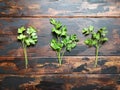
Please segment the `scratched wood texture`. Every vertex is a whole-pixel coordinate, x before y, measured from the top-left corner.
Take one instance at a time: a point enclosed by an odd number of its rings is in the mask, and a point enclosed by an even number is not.
[[[30,62],[30,66],[29,66],[31,70],[27,73],[70,73],[73,71],[82,73],[105,73],[106,69],[106,73],[119,73],[120,61],[119,54],[120,56],[120,25],[119,27],[120,19],[118,18],[88,18],[84,19],[80,18],[57,18],[57,20],[59,20],[65,24],[68,28],[68,33],[71,34],[76,33],[80,41],[78,43],[76,48],[71,51],[71,53],[67,52],[68,53],[65,53],[66,58],[64,59],[63,66],[59,68],[57,68],[57,61],[56,54],[50,47],[50,41],[52,38],[51,30],[52,26],[49,22],[49,18],[38,18],[34,19],[30,18],[31,19],[21,18],[1,18],[0,21],[1,26],[0,28],[1,30],[0,35],[1,33],[0,40],[1,44],[0,45],[0,57],[1,65],[0,63],[1,69],[1,73],[11,73],[15,72],[16,73],[22,73],[23,69],[24,69],[24,59],[23,50],[19,41],[17,41],[17,28],[23,25],[26,25],[26,27],[30,25],[31,25],[37,28],[39,40],[36,46],[28,48],[28,54]],[[102,47],[100,49],[99,55],[105,57],[100,57],[99,62],[99,67],[94,69],[92,68],[94,63],[94,59],[95,49],[93,48],[88,48],[85,44],[84,46],[84,41],[85,37],[81,34],[82,28],[83,28],[89,25],[88,24],[95,26],[95,29],[99,29],[101,27],[105,26],[108,30],[108,35],[109,41]],[[6,65],[8,68],[7,72],[6,69]],[[67,57],[71,56],[71,58],[70,59]],[[110,71],[107,72],[108,68]],[[13,72],[10,71],[13,69]],[[110,70],[114,69],[113,71]],[[12,66],[11,68],[9,67]]]
[[[1,16],[44,16],[42,17],[47,16],[85,16],[83,15],[88,16],[119,16],[120,14],[120,6],[119,8],[120,3],[119,0],[87,0],[33,0],[35,1],[31,0],[0,0],[0,11]]]
[[[90,75],[82,75],[74,74],[71,74],[67,75],[49,75],[45,76],[41,75],[35,77],[33,76],[26,77],[28,76],[24,76],[18,75],[20,76],[7,76],[9,75],[5,76],[4,74],[4,79],[3,77],[2,81],[0,85],[3,87],[0,87],[1,90],[119,90],[120,88],[119,84],[120,82],[119,82],[117,77],[119,76],[117,75],[100,75],[102,74],[98,75],[94,74]]]
[[[120,90],[120,1],[118,0],[0,0],[0,90]],[[56,56],[55,52],[50,48],[49,43],[52,38],[51,31],[52,26],[49,22],[49,18],[55,18],[60,21],[67,26],[69,34],[77,34],[80,41],[77,43],[77,47],[70,52],[66,52],[63,59],[63,63],[61,67],[59,67]],[[98,67],[96,68],[93,67],[95,59],[94,55],[95,55],[95,48],[88,48],[84,43],[85,37],[81,33],[81,29],[90,25],[95,26],[96,31],[100,28],[105,26],[108,30],[108,35],[109,41],[103,45],[100,49],[99,54]],[[24,63],[24,59],[23,50],[20,42],[16,39],[17,35],[17,28],[24,25],[25,27],[33,25],[38,31],[38,35],[39,41],[35,47],[29,47],[27,51],[28,51],[28,55],[29,61],[28,69],[25,69]]]
[[[28,52],[29,56],[38,57],[52,57],[56,55],[50,47],[50,45],[49,45],[52,38],[51,29],[53,27],[49,22],[49,18],[32,18],[28,19],[24,18],[1,18],[0,21],[0,26],[1,24],[0,31],[0,55],[3,56],[9,56],[7,57],[13,56],[18,57],[23,56],[21,44],[18,40],[17,42],[17,29],[20,27],[25,25],[26,27],[30,26],[34,26],[37,30],[38,38],[39,40],[36,46],[34,47],[30,47],[28,50]],[[66,55],[74,56],[85,55],[94,55],[95,52],[94,48],[88,48],[84,43],[85,38],[83,34],[82,36],[82,29],[85,27],[89,27],[87,26],[91,25],[95,26],[95,30],[98,30],[99,28],[106,27],[108,31],[107,38],[108,36],[109,40],[108,42],[104,44],[104,46],[100,48],[100,52],[99,55],[108,55],[108,56],[112,55],[119,56],[120,54],[120,27],[119,22],[120,24],[120,19],[118,18],[79,18],[57,18],[57,20],[61,21],[63,24],[67,26],[68,32],[70,34],[76,34],[79,39],[79,42],[77,43],[77,47],[70,52],[72,53],[66,53]]]

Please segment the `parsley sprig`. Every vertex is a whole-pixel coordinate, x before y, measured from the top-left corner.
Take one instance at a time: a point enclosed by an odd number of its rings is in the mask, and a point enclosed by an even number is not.
[[[67,31],[67,27],[65,25],[61,25],[63,24],[59,21],[54,20],[56,19],[51,18],[50,21],[50,22],[54,27],[52,29],[52,33],[54,36],[55,37],[51,40],[50,45],[53,50],[56,51],[57,56],[60,67],[62,64],[62,59],[64,55],[65,52],[68,51],[70,52],[72,49],[76,47],[78,41],[79,41],[76,35],[75,34],[69,35],[68,35]]]
[[[90,38],[88,38],[83,42],[90,47],[95,47],[96,51],[95,53],[96,55],[95,62],[94,66],[97,67],[98,59],[98,55],[99,49],[107,40],[108,42],[108,37],[107,39],[106,35],[108,32],[106,29],[106,27],[100,28],[96,33],[94,30],[94,26],[90,26],[87,28],[83,28],[82,33],[86,36],[90,35]]]
[[[21,41],[23,47],[25,60],[25,66],[26,70],[28,67],[28,63],[27,50],[26,48],[29,46],[34,45],[36,44],[38,40],[37,31],[34,27],[30,26],[27,28],[23,27],[25,26],[20,26],[22,27],[18,28],[18,34],[17,39]]]

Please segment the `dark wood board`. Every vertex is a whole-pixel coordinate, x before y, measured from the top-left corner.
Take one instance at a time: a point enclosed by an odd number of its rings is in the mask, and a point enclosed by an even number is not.
[[[0,0],[0,90],[120,90],[120,0]],[[50,45],[50,41],[52,38],[51,30],[52,26],[49,22],[49,18],[55,18],[60,21],[67,26],[69,34],[77,34],[80,41],[77,43],[77,47],[70,52],[66,52],[61,67],[59,65],[56,57],[56,53],[51,49]],[[94,25],[96,30],[102,27],[106,27],[108,30],[108,35],[109,41],[103,45],[100,49],[99,54],[98,66],[96,68],[94,67],[95,57],[95,49],[87,47],[84,43],[85,38],[81,32],[84,27],[88,27],[90,25]],[[38,31],[38,42],[34,47],[30,47],[27,49],[28,55],[29,60],[28,69],[25,69],[25,64],[23,50],[21,44],[17,39],[17,29],[21,26],[30,26],[30,25],[34,26]]]
[[[30,76],[16,75],[14,76],[10,75],[3,77],[3,78],[0,82],[0,89],[3,90],[119,90],[120,88],[120,80],[119,82],[120,78],[119,75],[113,75],[107,74],[109,75],[100,74],[96,75],[98,74],[81,74],[77,75],[79,74],[75,74],[59,75],[52,74],[50,75],[38,75],[40,76],[34,75],[36,76],[32,75]],[[2,75],[1,76],[2,78]]]
[[[0,16],[4,16],[2,17],[9,16],[41,16],[45,17],[56,16],[74,16],[104,16],[111,17],[111,16],[115,17],[119,17],[120,15],[120,1],[118,0],[0,0]]]
[[[35,47],[32,47],[28,48],[28,56],[33,57],[55,57],[55,53],[50,47],[50,42],[52,38],[51,30],[53,26],[49,23],[49,18],[28,18],[30,19],[22,18],[4,18],[0,19],[0,26],[1,24],[0,31],[0,56],[13,57],[13,56],[18,57],[19,57],[23,56],[23,52],[21,44],[17,39],[17,29],[21,26],[26,26],[26,27],[30,26],[30,25],[35,27],[38,31],[38,42]],[[95,30],[97,30],[103,27],[105,27],[108,29],[108,33],[107,36],[109,39],[109,41],[103,45],[100,49],[99,55],[107,56],[119,56],[120,54],[120,27],[119,22],[120,24],[120,19],[118,18],[85,18],[87,19],[79,18],[57,18],[57,20],[61,21],[63,24],[67,26],[69,35],[70,34],[76,34],[79,40],[78,44],[77,42],[77,47],[75,48],[70,52],[65,53],[66,56],[70,56],[89,55],[87,56],[96,54],[95,53],[95,50],[96,49],[87,47],[84,43],[85,38],[83,34],[82,36],[82,29],[91,25],[95,26]]]
[[[25,63],[24,58],[13,58],[5,59],[7,58],[0,59],[0,74],[10,74],[17,75],[15,74],[30,75],[34,75],[51,74],[68,74],[72,73],[85,74],[119,74],[120,72],[120,57],[118,56],[99,56],[98,63],[97,67],[94,67],[95,57],[93,56],[67,56],[63,58],[62,62],[62,66],[59,66],[57,58],[45,58],[29,57],[28,69],[25,69]]]

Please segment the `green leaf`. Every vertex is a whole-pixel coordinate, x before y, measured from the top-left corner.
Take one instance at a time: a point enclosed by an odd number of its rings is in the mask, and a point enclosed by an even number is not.
[[[55,25],[56,24],[56,20],[52,18],[51,17],[50,22],[51,24]]]
[[[66,38],[65,38],[61,41],[66,47],[67,44],[71,44],[72,42],[71,38],[69,37],[71,36],[66,36]]]
[[[57,23],[57,20],[55,25],[54,25],[56,29],[60,29],[62,26],[62,24],[59,20]]]
[[[93,32],[94,28],[93,26],[89,26],[88,28],[83,28],[82,33],[86,35],[84,36],[86,36]]]
[[[60,21],[56,21],[56,19],[51,18],[50,21],[51,24],[54,25],[55,29],[60,29],[62,27],[62,23]]]
[[[61,33],[61,31],[56,29],[57,28],[52,28],[52,32],[57,33],[55,34],[60,35]]]
[[[32,39],[38,39],[38,37],[36,33],[32,33],[32,35],[31,33]]]
[[[56,28],[54,26],[52,29],[52,32],[55,32],[56,30]]]
[[[101,42],[103,43],[109,40],[107,39],[109,38],[101,38]]]
[[[87,39],[83,42],[87,45],[90,43],[90,39]]]
[[[74,34],[70,36],[70,39],[73,41],[78,41],[77,36]]]
[[[30,38],[28,39],[31,44],[35,45],[36,43],[36,41],[34,39]]]
[[[88,28],[83,28],[82,33],[85,34],[88,32]]]
[[[108,41],[108,38],[103,38],[103,41]]]
[[[50,44],[52,48],[53,49],[57,51],[60,51],[63,45],[62,44],[57,42],[56,39],[52,39],[51,44]]]
[[[18,36],[17,37],[18,40],[22,40],[26,38],[26,36],[22,34],[21,34]]]
[[[76,43],[72,43],[71,46],[71,48],[75,48],[76,47]]]
[[[25,42],[26,45],[29,46],[30,46],[30,43],[28,39],[26,39]]]
[[[60,35],[62,36],[66,36],[67,34],[67,30],[66,26],[64,26],[61,28],[61,32]]]
[[[92,36],[92,40],[93,39],[99,40],[100,38],[100,33],[97,33],[93,32]]]
[[[29,29],[28,27],[26,32],[29,34],[36,33],[36,29],[30,26]]]
[[[92,40],[92,46],[96,46],[98,43],[98,41],[96,40]]]
[[[23,26],[19,28],[18,29],[18,33],[21,34],[26,30],[24,26]]]
[[[71,49],[71,44],[68,44],[66,48],[67,51],[71,51],[72,47]]]
[[[103,37],[107,35],[106,34],[109,32],[107,31],[103,31],[101,34]]]
[[[82,31],[82,33],[86,36],[90,34],[90,32],[88,28],[84,28]]]
[[[102,35],[100,36],[107,36],[105,35],[109,32],[106,30],[106,27],[102,27],[104,28],[99,28],[101,29],[97,31]]]
[[[17,39],[22,40],[24,40],[26,45],[29,46],[32,44],[34,45],[37,41],[38,38],[36,33],[36,29],[31,26],[28,28],[27,27],[27,31],[23,34],[24,30],[25,32],[25,27],[20,27],[18,30],[19,33],[21,33],[18,37],[17,35]]]
[[[64,38],[61,42],[61,44],[62,42],[65,47],[69,39],[67,36],[66,38]]]
[[[96,33],[94,31],[92,34],[92,38],[91,36],[92,39],[96,39]]]
[[[96,35],[96,39],[99,40],[100,38],[100,34],[98,32]]]
[[[72,49],[76,47],[76,43],[71,43],[73,44],[68,44],[66,48],[68,50],[66,51],[71,51]]]
[[[77,38],[75,34],[71,35],[66,36],[66,38],[64,38],[62,42],[63,42],[64,46],[66,46],[67,50],[68,51],[69,51],[76,46],[76,42],[78,42]]]
[[[38,38],[38,36],[32,36],[32,39],[37,40]]]
[[[104,27],[100,29],[104,30],[102,31],[106,31],[106,27]]]
[[[89,26],[89,31],[92,32],[93,32],[94,28],[93,26]]]
[[[85,40],[84,43],[89,46],[91,46],[89,47],[93,46],[93,42],[92,44],[93,40],[89,38]]]

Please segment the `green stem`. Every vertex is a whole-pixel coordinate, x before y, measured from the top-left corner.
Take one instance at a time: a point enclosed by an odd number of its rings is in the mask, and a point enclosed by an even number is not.
[[[61,56],[61,60],[63,58],[66,48],[64,48],[62,53]]]
[[[99,46],[96,46],[96,54],[94,67],[97,67],[98,60],[98,56]]]
[[[59,42],[59,38],[57,34],[57,39]]]
[[[59,65],[60,67],[62,64],[62,60],[61,51],[57,52],[57,53]],[[61,41],[60,40],[61,36],[59,36],[57,35],[58,42],[60,43]]]
[[[25,67],[27,70],[28,66],[28,62],[27,51],[26,46],[24,42],[24,40],[22,43],[24,52],[25,62]]]
[[[62,61],[60,52],[57,53],[59,65],[61,66],[62,65]]]

